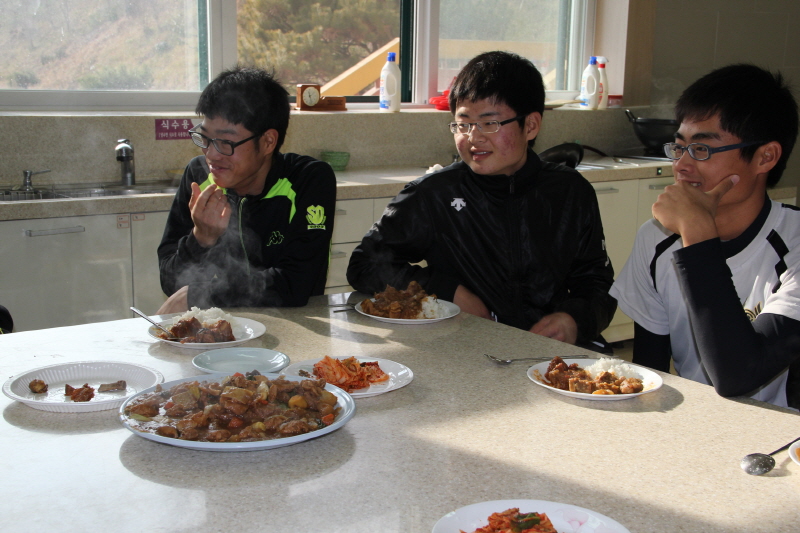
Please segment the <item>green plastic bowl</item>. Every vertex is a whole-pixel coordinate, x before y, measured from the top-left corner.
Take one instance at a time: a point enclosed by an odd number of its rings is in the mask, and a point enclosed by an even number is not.
[[[323,151],[320,156],[321,160],[329,163],[334,170],[345,170],[349,161],[350,156],[350,152],[327,151]]]

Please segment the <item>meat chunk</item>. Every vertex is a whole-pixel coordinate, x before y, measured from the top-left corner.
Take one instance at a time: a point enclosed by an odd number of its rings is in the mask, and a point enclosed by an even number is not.
[[[65,385],[65,395],[69,395],[73,402],[86,402],[91,400],[94,396],[95,389],[91,387],[87,384],[82,385],[84,386],[76,389],[68,384]]]
[[[33,393],[37,394],[46,393],[48,390],[48,384],[43,381],[44,380],[34,379],[29,384],[29,388]]]
[[[127,385],[125,380],[120,380],[114,383],[105,384],[101,384],[98,388],[98,392],[120,391],[121,390],[123,391],[127,389]]]

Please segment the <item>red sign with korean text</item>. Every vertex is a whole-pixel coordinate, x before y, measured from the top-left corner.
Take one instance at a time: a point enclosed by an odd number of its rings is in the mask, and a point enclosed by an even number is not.
[[[155,140],[186,140],[190,139],[189,130],[194,127],[194,123],[192,119],[178,118],[173,118],[169,119],[155,119]]]

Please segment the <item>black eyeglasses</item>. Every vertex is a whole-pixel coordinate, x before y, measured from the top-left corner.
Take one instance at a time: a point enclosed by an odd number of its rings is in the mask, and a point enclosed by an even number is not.
[[[500,128],[502,126],[524,118],[524,116],[518,116],[502,121],[498,121],[494,120],[469,123],[470,122],[455,122],[449,123],[449,128],[453,134],[469,134],[472,130],[473,127],[477,127],[478,131],[485,134],[496,133]]]
[[[754,145],[764,144],[765,141],[740,143],[718,147],[711,147],[702,143],[694,143],[684,146],[673,142],[664,144],[664,151],[667,157],[672,160],[679,160],[683,155],[686,150],[692,158],[698,161],[708,160],[714,153],[729,151]]]
[[[263,133],[257,134],[237,142],[221,139],[212,139],[194,130],[189,130],[193,142],[198,146],[204,149],[207,149],[211,143],[220,154],[227,156],[233,155],[235,148],[245,143],[250,140],[260,137]]]

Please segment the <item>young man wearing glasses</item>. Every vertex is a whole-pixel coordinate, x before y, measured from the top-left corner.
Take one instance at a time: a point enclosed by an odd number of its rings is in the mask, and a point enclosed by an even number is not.
[[[591,344],[608,324],[616,307],[608,292],[614,275],[605,250],[603,232],[594,188],[575,170],[541,161],[531,149],[541,127],[545,93],[541,74],[530,61],[506,52],[490,52],[474,57],[457,76],[448,100],[455,120],[449,125],[462,161],[409,183],[393,201],[353,253],[347,272],[348,282],[359,291],[370,293],[382,291],[389,285],[404,290],[410,281],[417,281],[429,293],[457,304],[463,311],[569,343]]]
[[[192,307],[253,307],[306,305],[309,296],[323,294],[327,274],[336,195],[335,175],[328,164],[306,156],[280,152],[288,127],[290,111],[287,92],[269,73],[261,69],[237,67],[221,74],[203,90],[196,108],[203,121],[191,131],[192,139],[204,152],[189,163],[171,209],[158,253],[162,288],[170,296],[158,313],[182,312]]]
[[[665,144],[665,153],[672,159],[676,183],[667,187],[652,207],[654,218],[640,227],[632,254],[611,290],[621,309],[635,321],[634,362],[668,372],[671,358],[679,376],[712,385],[721,396],[748,396],[781,406],[800,406],[787,398],[788,368],[800,352],[800,210],[769,200],[765,191],[779,181],[798,134],[798,107],[782,77],[751,65],[734,65],[714,70],[687,88],[675,106],[679,126],[674,143]]]

